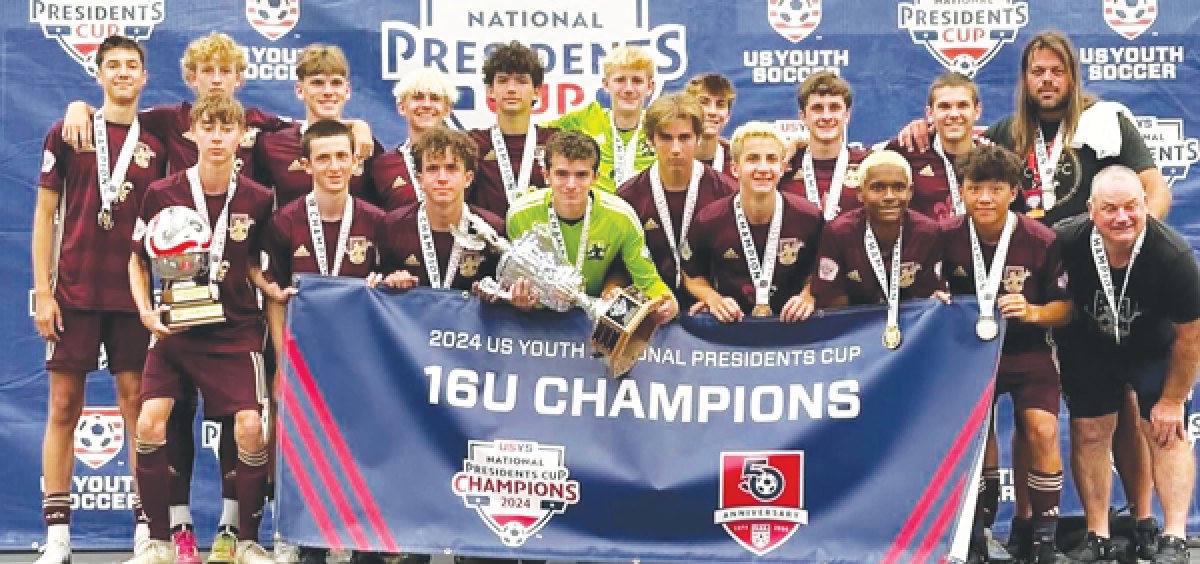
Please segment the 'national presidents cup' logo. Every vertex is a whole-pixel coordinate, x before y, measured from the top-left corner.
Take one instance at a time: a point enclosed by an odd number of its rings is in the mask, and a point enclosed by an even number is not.
[[[77,458],[91,469],[99,469],[118,455],[123,447],[125,439],[124,422],[117,407],[85,407],[74,431],[74,452]]]
[[[800,42],[812,33],[820,23],[822,11],[821,0],[767,0],[768,19],[772,28],[783,37],[794,43]]]
[[[155,25],[163,23],[165,12],[165,0],[30,0],[30,22],[40,24],[46,38],[56,39],[61,47],[91,75],[97,74],[93,55],[105,38],[112,35],[120,35],[140,41],[149,38]]]
[[[467,507],[475,509],[482,520],[509,547],[521,546],[541,529],[554,515],[562,513],[581,498],[579,482],[568,479],[570,474],[565,465],[565,448],[561,446],[540,445],[536,442],[508,440],[470,441],[468,455],[464,462],[462,471],[455,474],[451,484],[454,493],[459,496]]]
[[[1134,116],[1133,120],[1170,187],[1176,181],[1184,178],[1188,175],[1191,165],[1200,161],[1200,139],[1185,137],[1183,120],[1178,118],[1161,118],[1154,116]]]
[[[972,76],[995,56],[1003,45],[1014,41],[1019,29],[1029,22],[1028,3],[1009,0],[976,0],[967,5],[956,7],[942,0],[914,0],[898,4],[899,28],[908,30],[914,43],[923,44],[939,63],[949,70]]]
[[[275,41],[292,30],[298,22],[300,15],[300,0],[246,0],[246,18],[255,30],[271,41]]]
[[[1104,0],[1104,18],[1109,27],[1114,31],[1130,40],[1134,39],[1143,33],[1153,25],[1157,16],[1157,0]]]
[[[714,518],[716,524],[722,525],[731,537],[752,553],[762,556],[779,547],[793,535],[800,525],[808,524],[808,513],[803,507],[804,477],[803,465],[804,451],[761,451],[757,452],[725,452],[721,454],[720,487],[718,505]]]

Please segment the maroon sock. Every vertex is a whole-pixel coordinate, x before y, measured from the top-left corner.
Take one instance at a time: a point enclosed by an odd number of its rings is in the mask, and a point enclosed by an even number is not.
[[[234,419],[232,415],[218,419],[222,428],[218,450],[218,454],[221,476],[221,494],[223,499],[237,500],[237,483],[236,479],[238,462],[238,450],[234,430]]]
[[[237,485],[239,508],[239,540],[258,541],[258,529],[262,519],[267,486],[267,474],[266,469],[267,451],[264,447],[262,451],[250,454],[240,449],[238,454]]]
[[[982,471],[976,505],[975,521],[981,523],[990,528],[994,523],[998,508],[999,494],[999,470],[995,467],[985,467]]]
[[[70,495],[68,492],[46,492],[43,498],[43,515],[45,524],[47,527],[55,525],[70,525],[71,506]]]
[[[196,411],[196,399],[194,395],[178,401],[171,411],[167,423],[167,440],[166,453],[170,478],[169,493],[169,506],[190,505],[190,491],[195,455],[195,448],[193,424]]]
[[[169,507],[170,503],[171,477],[168,465],[167,449],[163,443],[150,443],[138,440],[136,444],[137,452],[136,475],[146,515],[149,520],[150,535],[152,539],[165,541],[170,539]]]
[[[1059,506],[1063,481],[1063,472],[1045,473],[1030,469],[1028,481],[1030,492],[1030,501],[1032,509],[1032,522],[1035,532],[1042,533],[1044,537],[1047,533],[1052,536],[1055,530],[1059,515]]]

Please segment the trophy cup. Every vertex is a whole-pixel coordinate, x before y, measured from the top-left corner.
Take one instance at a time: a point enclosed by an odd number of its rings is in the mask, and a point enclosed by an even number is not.
[[[145,248],[151,260],[153,270],[162,281],[161,304],[169,306],[169,310],[163,313],[163,323],[170,328],[180,328],[221,322],[225,321],[223,307],[217,300],[215,285],[198,285],[194,279],[208,272],[210,259],[209,250],[211,231],[198,212],[187,206],[171,206],[160,211],[148,224],[145,239]]]
[[[475,234],[466,234],[452,227],[455,237],[463,247],[478,251],[489,245],[503,253],[496,270],[497,281],[489,277],[480,281],[481,290],[511,300],[512,296],[508,289],[518,278],[525,277],[538,289],[541,305],[563,313],[575,306],[580,306],[595,323],[589,341],[605,362],[610,377],[619,378],[630,370],[650,343],[657,324],[650,314],[659,304],[661,299],[649,300],[633,287],[620,289],[610,298],[592,298],[584,290],[584,277],[572,266],[564,263],[555,251],[551,232],[545,223],[536,223],[531,230],[511,243],[501,237],[484,221],[471,216]]]

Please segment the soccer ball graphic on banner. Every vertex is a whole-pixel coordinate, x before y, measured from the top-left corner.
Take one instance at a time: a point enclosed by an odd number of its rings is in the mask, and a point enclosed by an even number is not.
[[[275,41],[293,29],[297,23],[299,18],[300,0],[246,0],[246,17],[255,30],[271,41]]]
[[[98,469],[106,464],[119,454],[124,444],[124,422],[117,407],[86,407],[77,423],[74,434],[74,452],[77,458],[91,469]]]

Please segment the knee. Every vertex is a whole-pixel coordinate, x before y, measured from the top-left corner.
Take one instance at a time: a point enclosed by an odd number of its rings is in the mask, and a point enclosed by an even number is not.
[[[1026,422],[1024,429],[1026,435],[1031,445],[1035,445],[1044,448],[1053,448],[1057,447],[1058,437],[1058,422],[1051,414],[1047,414],[1043,417],[1035,417],[1030,421]]]
[[[48,424],[56,427],[67,428],[73,428],[77,423],[81,415],[83,404],[83,395],[74,391],[62,390],[52,390],[48,404]]]
[[[265,443],[260,415],[255,411],[246,410],[237,413],[234,425],[234,431],[236,443],[241,450],[255,452],[261,450],[265,447]]]
[[[1071,421],[1071,443],[1081,446],[1093,446],[1101,444],[1108,444],[1112,439],[1115,421],[1109,421],[1105,419],[1098,418],[1094,419],[1077,419]]]
[[[142,442],[160,444],[165,443],[166,439],[166,417],[163,417],[152,411],[148,410],[144,410],[139,416],[137,422],[137,439]]]

